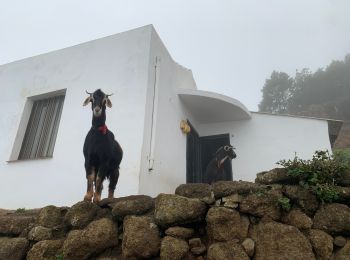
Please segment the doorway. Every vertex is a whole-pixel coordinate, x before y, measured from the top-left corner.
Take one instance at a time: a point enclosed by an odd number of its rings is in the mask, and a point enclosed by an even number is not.
[[[219,148],[225,145],[230,144],[230,138],[229,134],[219,134],[221,135],[216,135],[210,136],[200,137],[201,148],[201,162],[202,172],[204,173],[209,162],[212,160],[215,153]],[[232,163],[229,159],[224,162],[224,169],[225,175],[223,180],[232,180]],[[202,179],[203,183],[208,181],[203,178]]]
[[[210,161],[215,153],[220,147],[225,145],[230,144],[230,134],[224,134],[208,136],[200,137],[198,133],[194,127],[188,122],[191,128],[191,132],[187,136],[187,146],[186,159],[187,169],[186,178],[187,183],[208,183],[204,174],[207,166]],[[232,165],[231,160],[226,160],[224,164],[225,172],[224,180],[232,180]]]

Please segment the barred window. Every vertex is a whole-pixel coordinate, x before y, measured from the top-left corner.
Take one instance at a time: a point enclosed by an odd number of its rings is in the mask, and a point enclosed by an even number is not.
[[[57,96],[34,101],[24,137],[18,159],[20,160],[27,159],[31,159],[52,157],[53,153],[58,130],[62,109],[65,96],[63,95]]]

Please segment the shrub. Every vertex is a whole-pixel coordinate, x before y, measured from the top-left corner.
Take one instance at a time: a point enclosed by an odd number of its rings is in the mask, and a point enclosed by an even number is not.
[[[278,203],[283,210],[288,212],[288,210],[289,212],[291,208],[290,199],[286,197],[282,197],[278,199]]]
[[[344,149],[335,149],[333,152],[333,154],[334,158],[344,165],[348,168],[350,168],[350,148],[346,148]]]
[[[329,184],[325,183],[327,184],[316,184],[316,185],[311,187],[313,192],[316,194],[317,198],[318,198],[323,202],[330,202],[328,203],[335,201],[339,198],[339,192],[336,188],[336,185]]]
[[[18,213],[25,213],[26,209],[24,208],[18,208],[18,210],[17,208],[15,212]]]
[[[299,180],[299,184],[313,191],[321,202],[331,202],[337,199],[339,195],[336,188],[338,182],[346,172],[349,166],[349,162],[343,155],[332,155],[327,151],[316,151],[311,160],[304,160],[295,156],[293,160],[282,160],[276,163],[288,169],[289,176],[297,177]]]

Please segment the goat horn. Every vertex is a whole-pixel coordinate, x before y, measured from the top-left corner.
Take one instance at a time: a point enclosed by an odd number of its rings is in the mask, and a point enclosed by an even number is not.
[[[94,93],[91,93],[86,90],[86,92],[88,95],[92,95]]]
[[[224,150],[227,151],[235,149],[234,147],[230,146],[224,146]]]

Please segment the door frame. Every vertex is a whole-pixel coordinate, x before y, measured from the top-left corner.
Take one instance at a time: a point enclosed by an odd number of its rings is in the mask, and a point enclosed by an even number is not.
[[[218,139],[225,140],[224,142],[228,144],[230,143],[230,134],[228,133],[200,137],[197,131],[191,123],[187,119],[187,122],[191,128],[191,132],[187,134],[186,149],[186,183],[201,183],[206,182],[204,174],[207,166],[203,166],[203,143],[209,140],[213,140]],[[231,160],[226,160],[225,165],[225,169],[228,177],[224,180],[232,180],[233,178],[232,168],[232,164]],[[215,153],[215,150],[210,152]]]

